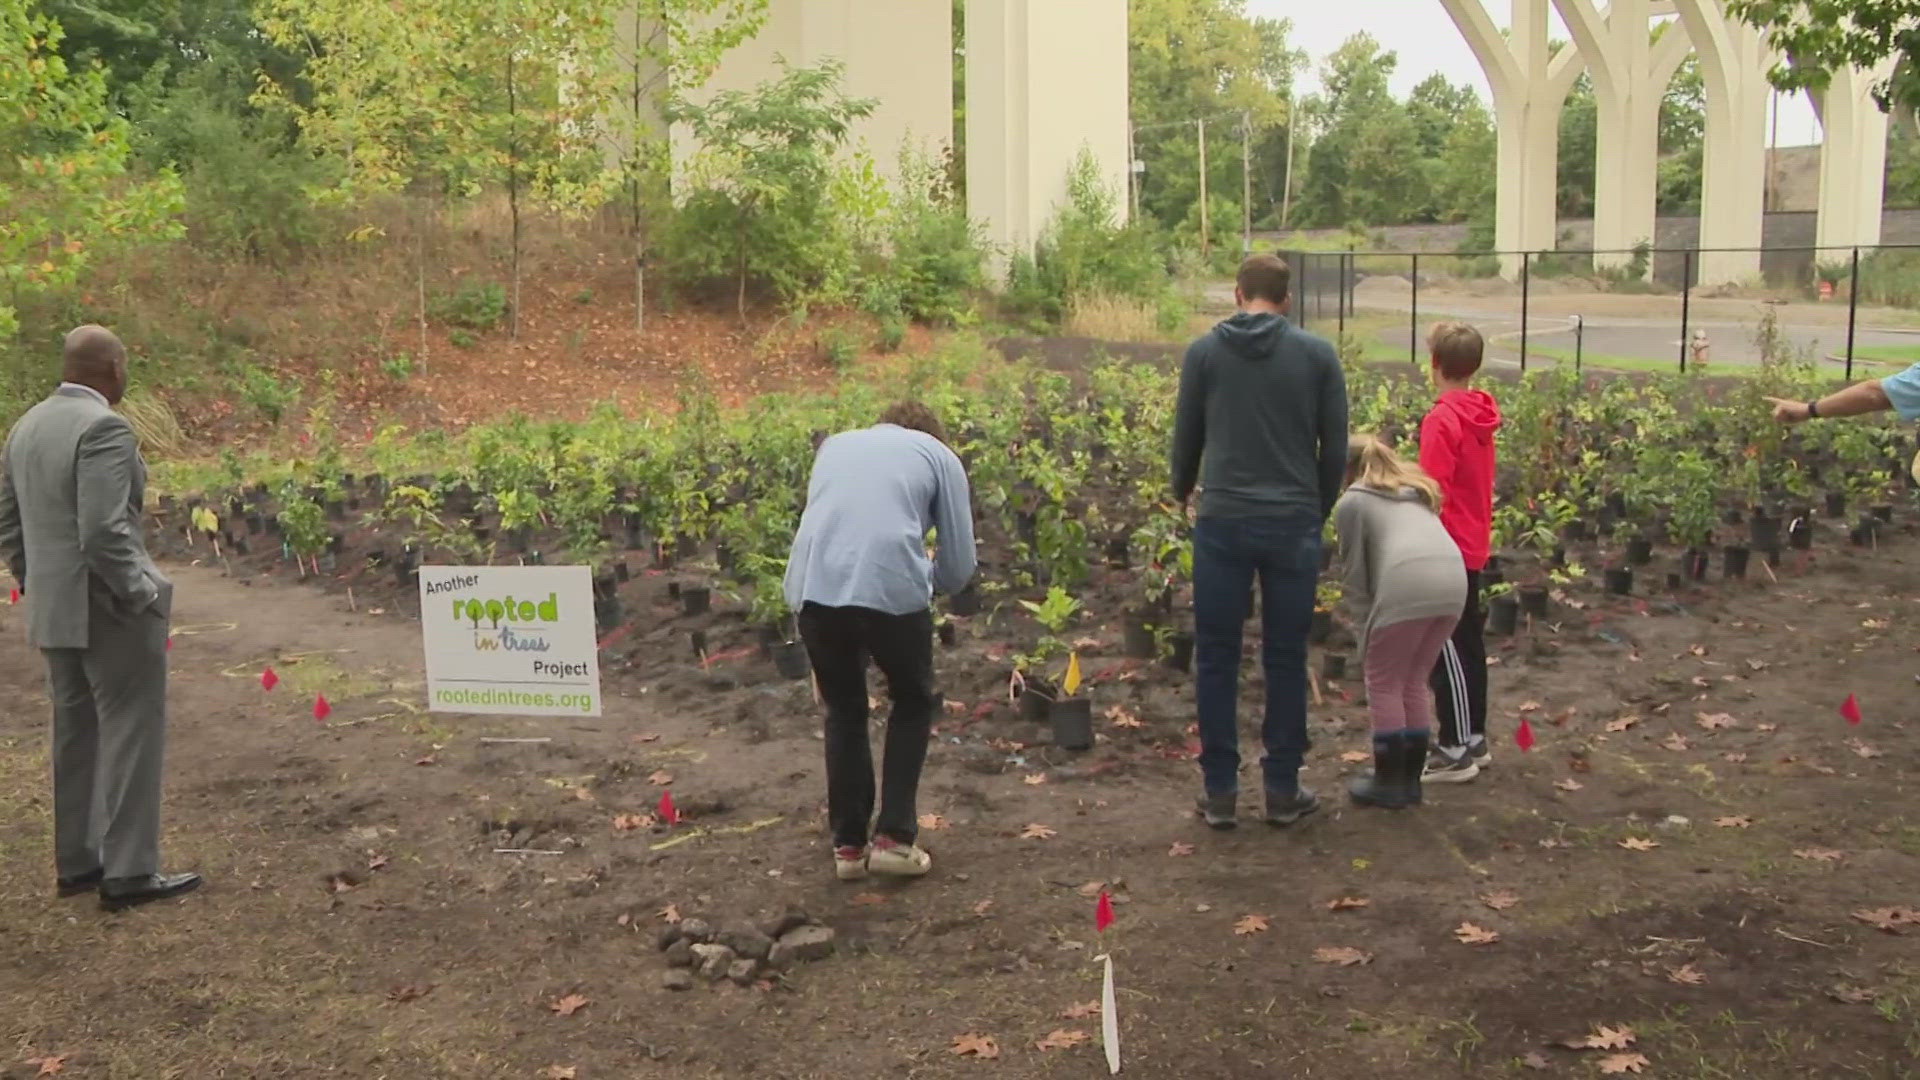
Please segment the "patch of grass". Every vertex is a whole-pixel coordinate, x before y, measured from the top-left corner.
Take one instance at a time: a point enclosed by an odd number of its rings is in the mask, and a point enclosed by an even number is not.
[[[1920,340],[1912,346],[1900,345],[1857,345],[1853,350],[1854,360],[1894,364],[1909,364],[1920,361]],[[1837,355],[1843,355],[1844,348]]]
[[[1138,299],[1108,295],[1094,295],[1075,299],[1068,312],[1063,329],[1067,335],[1106,341],[1156,343],[1177,340],[1162,328],[1161,314],[1157,305]]]

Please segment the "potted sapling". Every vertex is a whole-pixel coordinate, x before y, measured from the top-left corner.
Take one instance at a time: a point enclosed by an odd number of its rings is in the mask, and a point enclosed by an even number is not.
[[[1310,626],[1309,644],[1324,645],[1331,638],[1335,623],[1334,616],[1344,597],[1343,586],[1338,579],[1323,579],[1316,585],[1315,605]]]
[[[1519,603],[1513,583],[1503,581],[1485,588],[1488,633],[1497,636],[1513,636],[1518,630]]]
[[[1023,716],[1034,721],[1044,720],[1049,714],[1051,703],[1059,697],[1058,690],[1040,673],[1051,658],[1067,651],[1064,638],[1082,604],[1059,586],[1052,586],[1042,601],[1019,600],[1020,605],[1033,615],[1045,631],[1032,650],[1016,659],[1013,683]]]
[[[787,680],[801,680],[807,678],[811,671],[808,655],[803,644],[794,632],[794,622],[785,598],[783,582],[772,576],[759,576],[754,583],[748,617],[761,629],[763,641],[779,675]]]
[[[1718,522],[1716,506],[1719,477],[1713,464],[1697,451],[1686,451],[1675,456],[1669,480],[1671,484],[1670,529],[1675,541],[1684,545],[1681,575],[1684,580],[1697,582],[1705,579],[1709,563],[1708,548]]]

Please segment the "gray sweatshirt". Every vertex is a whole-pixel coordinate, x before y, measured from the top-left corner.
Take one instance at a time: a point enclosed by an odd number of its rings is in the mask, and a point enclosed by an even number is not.
[[[888,424],[830,436],[819,448],[810,478],[807,503],[792,547],[785,579],[787,605],[796,612],[807,602],[829,607],[858,607],[898,615],[927,610],[933,590],[951,594],[963,589],[976,571],[976,554],[968,478],[956,454],[932,435]],[[926,534],[938,529],[937,563],[926,556]]]
[[[1339,499],[1334,512],[1343,576],[1344,599],[1365,622],[1360,638],[1362,649],[1376,630],[1402,622],[1462,613],[1466,596],[1466,576],[1461,553],[1436,514],[1411,487],[1393,493],[1354,485]]]
[[[1338,496],[1347,456],[1348,408],[1344,375],[1333,346],[1275,314],[1240,313],[1224,321],[1190,346],[1184,362],[1176,407],[1170,465],[1173,495],[1185,502],[1198,480],[1203,488],[1199,515],[1219,517],[1254,517],[1308,509],[1325,519]]]

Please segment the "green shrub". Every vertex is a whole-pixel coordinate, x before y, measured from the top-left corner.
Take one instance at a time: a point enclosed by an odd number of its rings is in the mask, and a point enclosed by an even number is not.
[[[898,300],[899,309],[912,319],[933,325],[953,326],[973,310],[974,298],[984,286],[985,241],[979,226],[968,217],[963,199],[953,190],[947,172],[929,158],[909,153],[902,156],[899,183],[886,223],[886,240],[889,257],[882,272]]]
[[[1116,224],[1117,197],[1107,189],[1092,156],[1083,153],[1069,177],[1069,201],[1039,240],[1031,259],[1018,255],[1011,262],[1003,300],[1011,315],[1035,325],[1059,325],[1077,300],[1092,297],[1122,298],[1144,302],[1157,308],[1173,290],[1167,249],[1146,223]]]
[[[269,422],[278,423],[299,395],[299,386],[291,380],[282,380],[262,368],[248,365],[242,369],[241,384],[241,396]]]
[[[834,370],[844,372],[852,366],[859,353],[859,342],[853,334],[842,328],[835,327],[823,331],[817,340],[817,345],[822,356]]]
[[[470,331],[463,328],[456,328],[449,333],[449,342],[460,349],[470,349],[476,346],[478,342],[477,336]]]
[[[907,323],[897,316],[882,320],[876,341],[876,351],[887,354],[897,353],[904,344],[907,331]]]
[[[461,328],[484,331],[496,327],[505,319],[508,312],[508,302],[505,287],[498,282],[463,280],[449,293],[436,295],[429,304],[429,313],[438,320]]]

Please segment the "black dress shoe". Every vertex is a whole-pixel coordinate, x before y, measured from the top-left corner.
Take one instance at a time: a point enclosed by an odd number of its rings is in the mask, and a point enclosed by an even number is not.
[[[104,870],[96,869],[84,874],[71,877],[62,877],[57,879],[57,893],[60,898],[69,898],[95,891],[101,884],[104,878]]]
[[[99,886],[101,908],[112,911],[180,896],[197,889],[203,882],[201,875],[194,873],[156,874],[130,878],[105,879]]]

